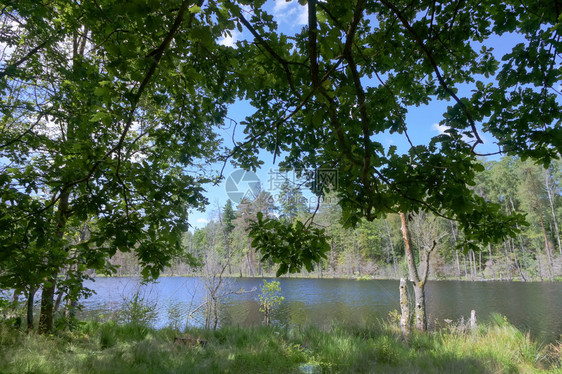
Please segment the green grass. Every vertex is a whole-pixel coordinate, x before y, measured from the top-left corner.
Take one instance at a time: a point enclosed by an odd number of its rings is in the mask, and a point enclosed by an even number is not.
[[[562,345],[539,346],[499,316],[490,325],[478,327],[475,331],[463,332],[459,329],[447,327],[437,332],[425,334],[412,334],[406,342],[393,325],[386,323],[362,327],[355,327],[334,325],[327,331],[312,327],[258,327],[250,328],[226,327],[215,331],[194,329],[188,332],[189,336],[206,340],[207,346],[176,344],[173,338],[187,335],[171,329],[155,330],[140,325],[90,322],[82,323],[77,329],[46,336],[25,333],[6,326],[0,326],[0,373],[245,373],[492,373],[532,373],[539,372],[562,373]]]

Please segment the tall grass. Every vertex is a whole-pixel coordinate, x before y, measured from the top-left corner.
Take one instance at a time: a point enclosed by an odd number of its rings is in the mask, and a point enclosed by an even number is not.
[[[214,331],[197,329],[182,333],[172,329],[155,330],[139,324],[126,324],[90,322],[81,323],[77,329],[50,336],[27,334],[6,326],[0,326],[0,373],[258,373],[509,373],[562,372],[561,345],[540,346],[500,317],[495,317],[494,322],[471,331],[447,327],[430,334],[413,334],[406,340],[402,338],[397,327],[389,323],[378,323],[370,326],[354,327],[334,324],[327,330],[311,327],[255,327],[251,328],[225,327]],[[178,344],[173,338],[186,335],[205,340],[208,344]]]

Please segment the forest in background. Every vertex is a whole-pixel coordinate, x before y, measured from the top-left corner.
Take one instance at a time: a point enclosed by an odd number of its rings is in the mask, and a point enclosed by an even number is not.
[[[217,207],[214,219],[201,228],[186,233],[183,239],[184,254],[200,259],[200,267],[193,267],[180,256],[164,271],[163,275],[199,275],[220,273],[231,276],[274,276],[278,268],[269,261],[260,261],[262,255],[253,248],[246,230],[258,212],[294,223],[313,220],[315,226],[325,229],[330,238],[330,250],[326,258],[318,264],[313,272],[304,271],[294,276],[316,277],[375,278],[398,278],[406,276],[408,271],[404,256],[404,247],[398,214],[391,214],[384,218],[362,222],[354,229],[344,228],[337,195],[327,195],[318,207],[308,205],[309,199],[303,193],[304,188],[288,181],[283,182],[275,196],[264,188],[252,199],[245,198],[237,206],[229,200],[224,207]],[[431,250],[429,279],[500,280],[543,281],[559,279],[562,274],[562,249],[559,224],[562,212],[561,185],[562,162],[558,160],[547,169],[530,161],[505,156],[502,160],[482,162],[486,169],[478,175],[474,190],[488,201],[499,204],[505,214],[520,213],[525,214],[528,225],[519,227],[520,234],[497,245],[489,244],[478,251],[466,250],[458,246],[462,236],[455,221],[422,212],[413,215],[410,226],[412,239],[422,262]],[[118,252],[109,262],[117,267],[116,276],[139,275],[141,269],[133,252],[126,253]]]
[[[339,1],[305,1],[295,5],[308,18],[291,30],[284,28],[271,1],[203,1],[171,0],[167,2],[98,0],[93,2],[20,0],[6,3],[0,14],[0,249],[0,288],[26,295],[28,328],[33,329],[34,296],[40,291],[41,304],[38,332],[52,333],[57,310],[62,304],[71,321],[80,299],[91,292],[83,285],[91,271],[112,275],[126,258],[107,261],[119,252],[134,252],[144,279],[155,279],[181,262],[208,274],[258,275],[275,270],[268,261],[280,265],[275,274],[320,271],[370,277],[391,266],[393,274],[399,274],[401,251],[393,215],[399,212],[409,275],[416,301],[416,325],[425,331],[424,290],[430,250],[458,269],[467,262],[475,278],[488,261],[500,267],[504,251],[521,278],[554,280],[560,245],[548,215],[556,216],[554,202],[539,199],[539,178],[530,178],[530,197],[519,202],[477,196],[483,156],[495,154],[517,156],[550,168],[560,157],[562,127],[559,2],[483,1],[444,2]],[[222,178],[212,167],[220,163],[253,172],[263,164],[262,151],[271,155],[279,167],[290,170],[335,170],[339,173],[336,187],[322,182],[316,190],[326,200],[311,220],[309,206],[287,214],[283,196],[273,205],[266,192],[232,208],[218,207],[214,225],[188,236],[189,210],[204,209],[207,202],[203,187]],[[243,100],[252,108],[238,124],[229,115],[230,108]],[[418,107],[438,115],[423,126],[411,119]],[[383,145],[385,133],[407,138],[406,148]],[[427,216],[414,217],[416,212],[429,212],[455,220],[452,225]],[[431,127],[433,136],[425,140],[416,135]],[[409,234],[408,221],[425,235]],[[492,138],[497,146],[490,151],[483,140]],[[287,183],[286,196],[299,195]],[[531,226],[523,228],[525,208]],[[491,278],[509,278],[498,270]]]

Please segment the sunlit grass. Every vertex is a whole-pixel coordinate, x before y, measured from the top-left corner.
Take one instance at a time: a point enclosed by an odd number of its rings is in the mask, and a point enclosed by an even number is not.
[[[540,346],[499,316],[488,325],[478,327],[474,330],[456,328],[453,324],[432,333],[424,334],[412,333],[408,339],[403,338],[394,324],[386,322],[362,327],[333,325],[327,330],[311,327],[256,327],[250,328],[226,327],[215,331],[194,329],[185,334],[172,329],[154,330],[141,325],[91,322],[82,323],[77,329],[48,336],[29,334],[4,326],[0,328],[0,373],[274,373],[509,373],[562,372],[561,357],[562,345]],[[173,338],[186,335],[205,340],[207,344],[178,344]]]

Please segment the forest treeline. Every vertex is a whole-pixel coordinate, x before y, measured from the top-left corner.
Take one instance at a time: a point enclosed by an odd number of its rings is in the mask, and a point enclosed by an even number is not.
[[[191,267],[179,257],[163,273],[169,275],[216,273],[233,276],[251,276],[274,275],[278,268],[268,260],[260,261],[262,256],[253,246],[247,232],[250,223],[259,213],[294,223],[313,220],[315,226],[325,229],[330,239],[330,250],[325,259],[318,264],[313,272],[303,272],[295,276],[378,278],[397,278],[407,276],[408,271],[404,256],[404,247],[398,213],[370,221],[362,221],[356,228],[345,228],[337,195],[327,195],[320,204],[308,204],[312,200],[300,186],[286,180],[275,193],[262,189],[253,199],[245,198],[237,205],[230,201],[215,210],[215,217],[203,227],[186,233],[183,239],[184,253],[190,258],[194,257],[200,260],[200,267]],[[475,191],[507,214],[520,213],[525,214],[527,225],[518,226],[519,235],[502,243],[481,246],[479,251],[467,250],[460,245],[463,235],[455,221],[443,217],[438,213],[412,212],[410,226],[413,243],[418,252],[418,262],[431,248],[429,279],[506,280],[535,281],[560,279],[562,272],[562,248],[559,223],[562,217],[561,179],[562,164],[559,160],[546,169],[532,162],[512,157],[505,157],[500,160],[483,162],[485,170],[478,175]],[[117,275],[137,275],[140,269],[134,253],[117,253],[110,261],[117,266]]]

